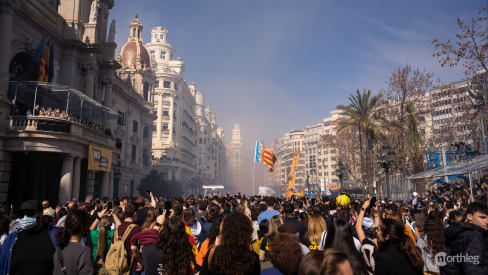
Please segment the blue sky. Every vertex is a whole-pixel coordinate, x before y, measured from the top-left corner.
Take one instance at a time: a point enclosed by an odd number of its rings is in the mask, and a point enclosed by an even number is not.
[[[144,24],[143,40],[148,41],[152,27],[162,25],[169,30],[169,41],[175,48],[175,56],[182,57],[186,67],[184,77],[188,82],[195,81],[198,89],[205,94],[206,104],[210,105],[217,117],[217,123],[224,128],[227,139],[231,136],[232,125],[239,121],[245,140],[250,144],[259,139],[269,143],[286,132],[319,122],[339,104],[346,104],[348,95],[359,89],[368,88],[376,92],[385,86],[392,69],[407,63],[414,67],[433,72],[434,78],[446,82],[463,78],[461,68],[441,68],[431,55],[433,48],[430,41],[435,38],[442,40],[454,39],[457,30],[456,17],[471,19],[486,1],[474,0],[388,1],[260,0],[117,0],[109,18],[117,20],[116,41],[120,48],[127,39],[129,22],[137,13]]]

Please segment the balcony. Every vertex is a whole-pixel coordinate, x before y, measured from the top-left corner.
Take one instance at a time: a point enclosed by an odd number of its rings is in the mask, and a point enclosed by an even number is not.
[[[78,143],[104,145],[115,149],[115,139],[112,135],[112,130],[104,127],[106,121],[117,118],[118,114],[79,91],[65,86],[50,83],[38,82],[9,82],[9,97],[12,101],[13,105],[10,115],[9,130],[9,136],[13,137],[34,138],[38,137],[47,138],[55,138]]]
[[[37,133],[41,134],[56,133],[73,136],[74,140],[82,142],[81,141],[85,140],[87,144],[94,142],[100,144],[104,144],[115,148],[115,138],[108,134],[102,131],[101,128],[96,128],[89,125],[85,125],[64,119],[41,116],[10,116],[10,130],[14,130],[9,135],[16,135],[24,133]]]

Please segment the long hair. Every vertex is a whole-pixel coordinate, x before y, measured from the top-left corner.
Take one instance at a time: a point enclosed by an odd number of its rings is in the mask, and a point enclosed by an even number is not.
[[[417,248],[409,236],[405,234],[404,226],[399,222],[395,220],[391,219],[385,219],[380,226],[380,229],[383,236],[388,237],[388,239],[386,242],[394,243],[398,243],[397,248],[406,255],[410,263],[415,269],[419,270],[423,270],[424,265],[421,253]]]
[[[325,240],[324,249],[328,249],[330,248],[337,249],[345,253],[349,258],[354,274],[366,274],[367,267],[363,259],[357,250],[354,243],[353,234],[352,229],[348,222],[342,219],[338,219],[333,222],[328,230],[327,235]]]
[[[420,236],[426,241],[426,245],[425,250],[432,255],[432,260],[434,260],[434,256],[438,253],[444,251],[444,229],[443,225],[441,221],[438,217],[432,216],[428,216],[424,223],[423,234]]]
[[[195,224],[197,222],[195,218],[195,214],[193,210],[191,209],[185,209],[184,211],[183,209],[182,215],[181,217],[184,222],[185,223],[189,226],[191,226]]]
[[[192,251],[192,247],[187,236],[184,222],[178,217],[166,218],[163,229],[160,233],[159,239],[156,245],[161,251],[161,262],[163,269],[166,269],[168,274],[183,275],[191,274],[191,264],[194,256]]]
[[[266,236],[272,235],[277,233],[278,232],[278,228],[283,224],[283,221],[281,217],[282,216],[276,215],[274,216],[273,216],[269,222],[269,228],[267,234],[266,232]]]
[[[208,240],[209,238],[209,247],[213,246],[215,241],[217,237],[220,233],[220,227],[222,220],[222,218],[217,218],[219,219],[214,220],[209,231]]]
[[[67,246],[72,236],[77,236],[81,237],[85,236],[89,229],[90,223],[90,217],[87,213],[82,210],[77,209],[69,212],[65,221],[65,226],[59,229],[56,234],[56,238],[58,246],[62,249]]]
[[[223,275],[240,275],[247,274],[253,265],[258,264],[258,258],[252,250],[251,252],[252,234],[253,230],[251,222],[247,216],[241,213],[236,212],[232,212],[226,215],[222,223],[220,235],[221,241],[220,245],[216,247],[212,260],[215,266]]]
[[[113,224],[113,220],[112,217],[108,216],[103,216],[100,221],[100,225],[98,239],[97,251],[96,252],[96,257],[104,257],[107,243],[107,233],[110,229],[112,224]]]
[[[416,227],[420,233],[421,232],[424,230],[424,225],[426,218],[425,212],[423,211],[415,211],[413,214],[413,218],[415,222]]]
[[[327,228],[325,220],[319,215],[318,214],[314,214],[309,217],[308,222],[308,227],[307,236],[311,243],[312,242],[320,243],[322,234],[325,231],[327,231]]]
[[[152,228],[153,225],[156,221],[156,219],[158,215],[159,214],[157,209],[153,208],[149,208],[147,212],[147,215],[142,226],[141,227],[141,231],[147,230]]]

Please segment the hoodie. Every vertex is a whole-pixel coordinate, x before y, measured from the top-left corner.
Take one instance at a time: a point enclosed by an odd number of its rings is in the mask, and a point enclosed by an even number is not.
[[[441,274],[474,274],[478,275],[483,274],[488,274],[488,231],[474,224],[463,222],[454,223],[446,229],[445,236],[445,242],[446,246],[445,251],[448,256],[458,256],[459,259],[454,258],[452,261],[446,261],[445,265],[441,264],[440,268]],[[470,257],[471,261],[466,259],[466,257]]]

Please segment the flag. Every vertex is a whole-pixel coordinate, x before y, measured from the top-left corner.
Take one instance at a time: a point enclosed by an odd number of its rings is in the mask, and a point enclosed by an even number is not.
[[[54,43],[51,43],[49,50],[49,63],[48,78],[48,82],[53,82],[54,74]]]
[[[41,57],[42,51],[43,53],[44,46],[46,42],[46,38],[44,35],[42,39],[40,42],[33,58],[33,63],[39,64],[39,62]]]
[[[274,164],[276,160],[276,157],[270,148],[258,141],[256,143],[255,157],[254,162],[257,163],[261,163],[265,164],[270,168],[270,172],[272,172],[274,168]]]
[[[49,70],[50,52],[49,41],[47,41],[43,46],[42,53],[41,51],[39,62],[39,66],[38,81],[43,82],[48,82],[49,78]]]

